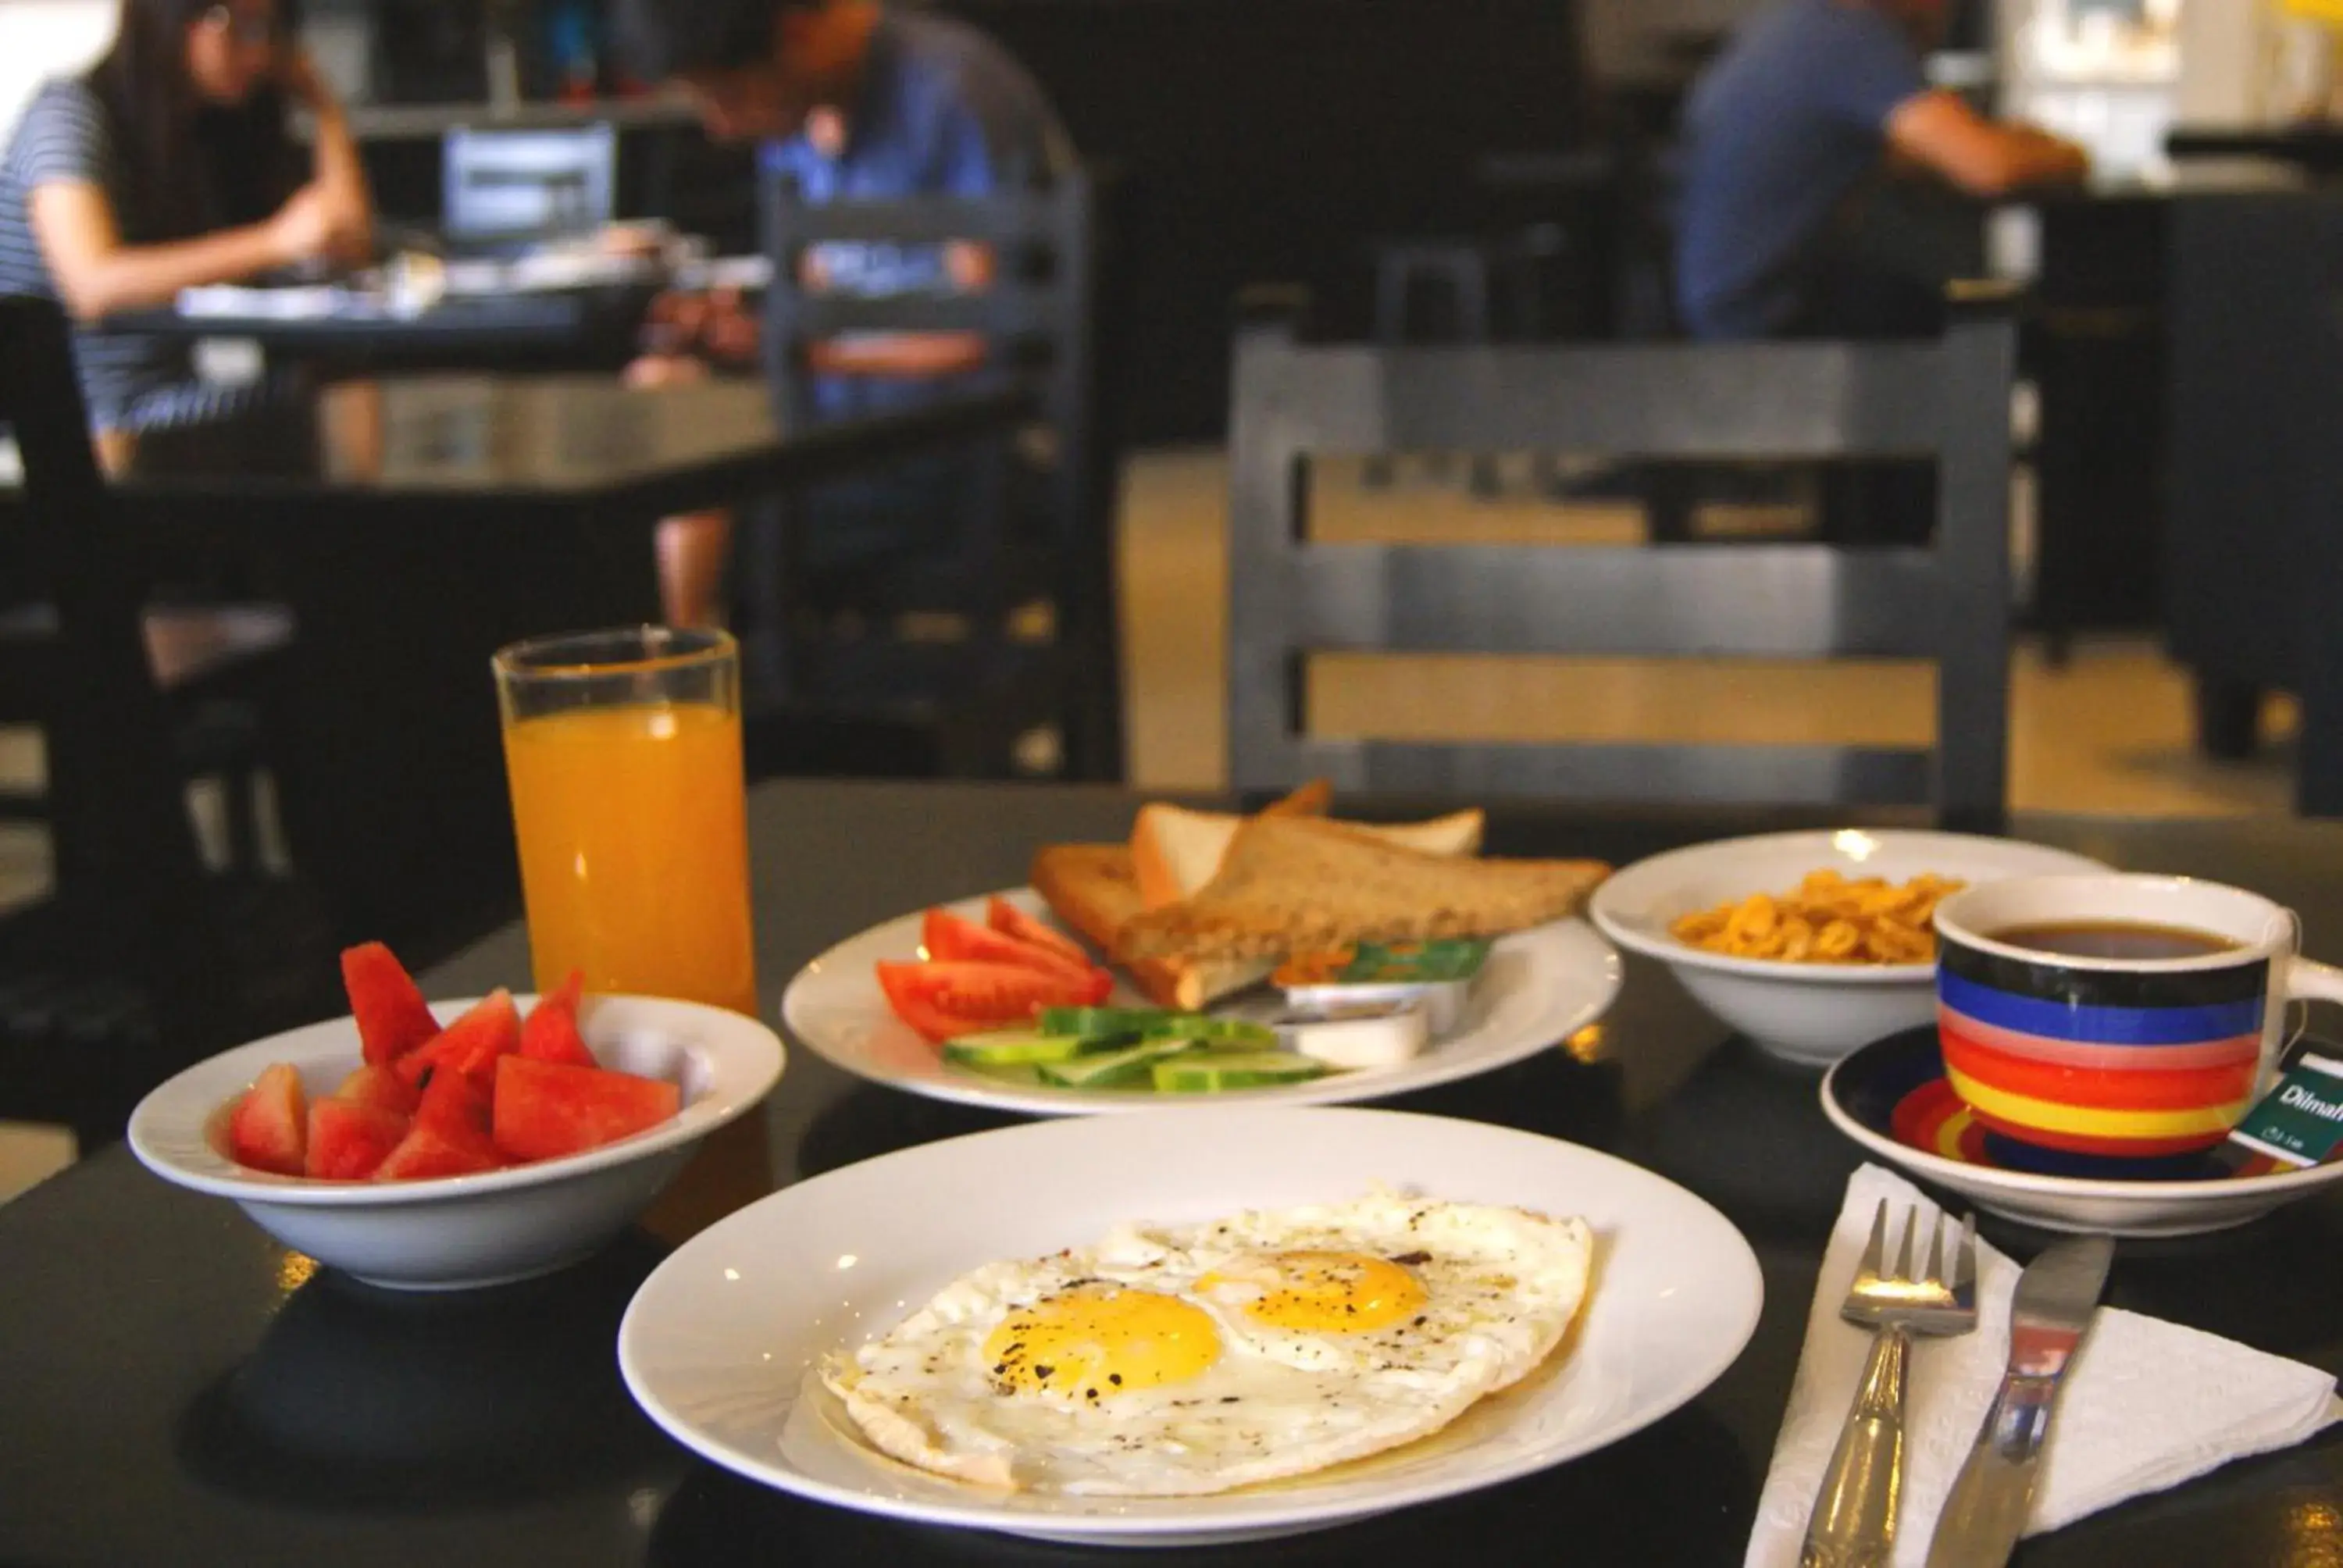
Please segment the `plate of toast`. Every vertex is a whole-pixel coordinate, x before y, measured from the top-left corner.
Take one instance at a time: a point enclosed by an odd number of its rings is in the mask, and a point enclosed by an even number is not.
[[[841,1069],[875,1082],[940,1100],[1045,1115],[1136,1111],[1230,1102],[1332,1103],[1386,1098],[1504,1067],[1565,1041],[1607,1011],[1622,980],[1622,960],[1579,912],[1610,869],[1598,861],[1483,857],[1483,813],[1471,809],[1413,824],[1337,820],[1325,786],[1311,785],[1251,817],[1155,803],[1141,809],[1127,842],[1048,844],[1034,855],[1030,886],[982,893],[940,909],[956,920],[1072,939],[1111,980],[1111,992],[992,1021],[958,1039],[894,1002],[902,975],[933,964],[938,977],[973,971],[930,950],[940,911],[911,911],[840,942],[797,974],[783,995],[783,1024],[793,1038]]]

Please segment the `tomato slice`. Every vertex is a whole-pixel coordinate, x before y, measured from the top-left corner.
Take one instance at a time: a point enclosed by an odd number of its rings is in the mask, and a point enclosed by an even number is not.
[[[935,988],[922,978],[922,972],[930,967],[926,963],[881,961],[876,965],[877,975],[890,1007],[896,1016],[929,1041],[940,1043],[962,1034],[976,1032],[987,1027],[982,1020],[956,1017],[945,1011],[932,1000]]]
[[[1111,979],[1103,970],[1080,978],[1021,965],[963,960],[880,962],[876,967],[879,980],[896,1015],[928,1039],[938,1041],[983,1029],[1028,1020],[1042,1006],[1093,1006],[1111,990]]]
[[[1087,976],[1091,967],[1086,958],[1042,947],[960,917],[938,907],[927,910],[922,926],[922,943],[930,960],[948,962],[961,961],[1021,966],[1075,980]]]
[[[1091,966],[1088,954],[1073,938],[996,895],[988,901],[987,923],[991,930],[1032,946],[1059,955],[1087,969]]]

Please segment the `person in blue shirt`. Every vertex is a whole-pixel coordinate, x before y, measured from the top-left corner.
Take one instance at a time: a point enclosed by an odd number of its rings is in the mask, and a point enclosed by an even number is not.
[[[713,140],[758,142],[760,166],[792,176],[808,203],[949,196],[972,198],[1047,182],[1072,168],[1071,146],[1041,88],[1007,52],[976,27],[936,15],[888,9],[863,0],[628,0],[619,25],[641,75],[680,85]],[[987,346],[970,334],[860,334],[816,346],[809,355],[816,409],[825,417],[903,406],[984,365]],[[981,290],[990,280],[995,258],[979,243],[934,246],[824,245],[803,258],[802,286],[878,296],[920,290]],[[702,624],[713,617],[729,538],[729,518],[712,514],[663,524],[659,548],[664,609],[673,624]],[[901,543],[905,529],[870,527],[873,512],[933,511],[949,486],[901,487],[874,505],[871,487],[836,487],[806,501],[809,553],[819,559],[851,531],[863,555]],[[696,335],[737,357],[753,351],[756,327],[732,300],[689,307]],[[667,357],[635,368],[638,385],[700,373]]]
[[[1779,0],[1742,25],[1694,88],[1686,109],[1676,256],[1678,312],[1691,335],[1710,340],[1797,336],[1871,336],[1914,330],[1915,307],[1925,317],[1936,304],[1926,280],[1881,276],[1841,243],[1855,227],[1864,191],[1891,170],[1918,170],[1974,196],[1991,197],[2035,186],[2080,181],[2089,162],[2079,147],[2036,129],[1985,119],[1952,92],[1931,88],[1924,56],[1943,37],[1951,0]]]

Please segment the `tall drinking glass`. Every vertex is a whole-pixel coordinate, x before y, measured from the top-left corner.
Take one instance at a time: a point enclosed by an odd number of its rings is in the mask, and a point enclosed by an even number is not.
[[[494,658],[536,983],[548,991],[578,968],[589,991],[635,993],[696,1000],[757,1014],[737,645],[726,633],[639,628],[539,638],[506,648]]]

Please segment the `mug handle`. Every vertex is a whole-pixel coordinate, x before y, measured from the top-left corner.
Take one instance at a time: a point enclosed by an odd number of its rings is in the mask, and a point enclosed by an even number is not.
[[[2343,1003],[2343,969],[2304,958],[2297,953],[2288,955],[2284,973],[2283,990],[2289,1000],[2321,1000]]]

